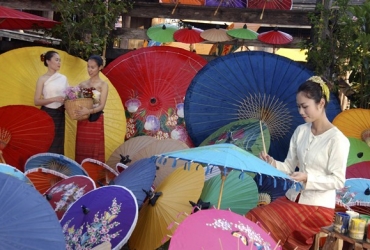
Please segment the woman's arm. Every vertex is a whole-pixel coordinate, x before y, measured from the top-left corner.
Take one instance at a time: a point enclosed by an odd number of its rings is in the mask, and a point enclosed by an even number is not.
[[[103,81],[101,88],[101,92],[99,105],[90,110],[91,112],[89,113],[96,113],[100,111],[104,110],[106,104],[108,93],[108,85],[107,83]]]

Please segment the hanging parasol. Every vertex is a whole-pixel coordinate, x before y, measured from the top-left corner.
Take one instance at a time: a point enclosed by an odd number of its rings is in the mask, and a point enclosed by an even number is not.
[[[183,213],[191,214],[192,207],[189,203],[189,201],[198,200],[199,197],[204,184],[204,173],[202,169],[196,170],[195,165],[192,168],[184,170],[183,168],[178,168],[165,179],[152,193],[148,192],[150,198],[143,205],[139,213],[139,218],[134,231],[129,241],[129,249],[157,249],[161,244],[161,242],[166,235],[174,232],[174,228],[167,229],[169,225],[175,222],[180,223],[185,217],[179,215]]]
[[[368,109],[354,108],[356,109],[351,109],[345,110],[337,115],[333,121],[333,124],[340,130],[348,137],[351,137],[361,139],[367,143],[370,148],[370,110]]]
[[[282,45],[291,43],[293,41],[293,37],[289,34],[281,31],[280,32],[276,26],[273,30],[261,33],[257,36],[258,40],[264,43],[273,45],[273,53],[275,53],[276,47],[276,45]]]
[[[136,198],[139,210],[146,197],[146,193],[142,190],[150,190],[154,180],[155,176],[156,168],[155,161],[149,158],[145,158],[135,162],[126,169],[116,177],[113,179],[112,184],[126,187],[127,188],[132,191]]]
[[[262,249],[269,249],[280,250],[283,248],[277,244],[269,234],[265,232],[262,228],[255,223],[240,215],[228,210],[210,209],[206,210],[202,210],[188,216],[177,228],[171,239],[169,250],[207,249],[251,249],[255,250]]]
[[[62,218],[65,212],[74,202],[80,198],[85,194],[90,191],[95,189],[95,184],[93,180],[89,177],[82,175],[74,175],[76,176],[71,176],[58,182],[49,188],[44,194],[45,198],[50,204],[54,210],[59,220]]]
[[[80,175],[88,175],[88,173],[82,168],[80,164],[69,158],[63,155],[54,153],[40,153],[34,155],[27,159],[25,166],[25,171],[36,168],[43,168],[53,170],[67,176]]]
[[[263,124],[262,127],[263,134],[261,134],[260,123],[257,119],[249,118],[251,119],[245,119],[232,122],[222,127],[214,132],[201,143],[200,146],[217,144],[220,143],[231,143],[255,155],[255,156],[259,156],[260,152],[264,151],[264,144],[267,151],[269,150],[270,144],[270,134],[266,124]]]
[[[289,59],[266,52],[256,51],[248,51],[235,53],[214,59],[205,66],[193,79],[187,91],[184,106],[186,128],[192,140],[196,146],[218,129],[234,121],[253,118],[261,120],[268,127],[271,137],[269,154],[278,160],[283,161],[286,157],[288,151],[290,139],[296,127],[305,122],[297,111],[296,100],[296,93],[299,86],[314,74],[307,68]],[[342,111],[337,96],[332,93],[326,111],[329,121],[333,120],[336,115]]]
[[[293,5],[293,0],[248,0],[247,3],[247,8],[254,9],[262,9],[262,13],[261,14],[260,19],[263,19],[264,10],[267,9],[287,10],[291,10]]]
[[[174,33],[179,29],[177,25],[167,24],[160,24],[150,27],[147,31],[147,33],[146,33],[149,38],[154,41],[163,43],[174,42]]]
[[[247,2],[247,0],[205,0],[205,6],[210,6],[217,7],[217,8],[214,13],[214,15],[216,15],[220,7],[233,8],[246,8]]]
[[[47,151],[51,145],[54,137],[54,124],[52,118],[43,111],[31,106],[23,105],[9,105],[0,107],[0,163],[6,163],[17,168],[22,171],[24,170],[24,164],[29,157],[35,154]],[[6,95],[8,95],[8,89],[13,89],[8,87],[7,86]]]
[[[130,52],[117,58],[106,67],[103,72],[110,80],[116,88],[126,109],[127,127],[126,139],[140,135],[147,135],[162,139],[170,138],[177,139],[186,143],[187,145],[192,146],[185,127],[183,108],[184,98],[188,86],[196,73],[208,62],[200,56],[192,52],[177,48],[164,46],[157,47],[149,47]]]
[[[243,24],[245,25],[241,28],[239,28],[227,30],[227,34],[232,37],[239,39],[248,40],[252,40],[257,39],[258,35],[258,33],[250,29],[248,29],[246,24]]]
[[[227,31],[228,30],[220,28],[217,24],[216,28],[213,28],[205,30],[200,34],[201,37],[206,40],[212,42],[220,42],[231,41],[233,38],[227,34]]]
[[[233,170],[228,175],[225,181],[223,189],[223,197],[222,201],[220,205],[220,209],[229,209],[235,213],[242,215],[246,214],[249,210],[257,206],[258,198],[258,191],[257,186],[252,177],[248,175],[243,175],[239,178],[241,172]],[[210,206],[217,206],[219,195],[220,190],[222,183],[222,179],[219,175],[213,177],[205,182],[200,198],[204,202],[210,202]]]
[[[346,179],[355,178],[363,178],[370,179],[370,160],[366,160],[368,161],[364,161],[356,163],[347,167],[346,170]]]
[[[34,47],[27,47],[11,50],[0,55],[0,65],[7,65],[7,67],[0,68],[1,83],[0,88],[0,106],[19,104],[34,106],[34,95],[37,79],[48,70],[40,60],[40,55],[52,49],[49,47],[44,47],[36,46]],[[123,114],[124,110],[121,100],[115,88],[102,73],[100,78],[107,82],[109,87],[109,92],[104,112],[104,122],[105,150],[106,158],[125,140],[122,135],[126,133],[126,118]],[[86,67],[87,63],[80,58],[70,55],[64,51],[52,48],[59,53],[62,63],[59,73],[66,75],[71,86],[74,86],[89,78]],[[66,120],[65,143],[65,156],[74,159],[75,155],[76,129],[76,122],[72,120],[67,115]],[[18,120],[22,116],[17,116]],[[37,152],[46,152],[47,150]]]
[[[350,144],[349,154],[348,156],[347,163],[347,167],[364,161],[370,161],[370,148],[365,142],[360,139],[352,137],[348,137]]]
[[[44,198],[32,187],[24,182],[6,174],[0,173],[0,200],[2,201],[0,207],[0,240],[2,249],[50,249],[61,250],[65,249],[65,243],[61,226],[53,210]]]
[[[99,245],[105,242],[110,242],[112,250],[120,250],[129,238],[136,224],[138,217],[138,208],[135,197],[130,190],[124,187],[112,185],[98,188],[87,193],[75,202],[71,206],[65,213],[60,222],[63,228],[67,249],[78,249],[76,248],[90,249]]]
[[[97,187],[108,185],[110,182],[112,180],[118,176],[118,172],[113,168],[112,168],[106,164],[97,160],[89,158],[85,158],[81,163],[81,167],[85,169],[89,177],[93,179],[95,182]]]
[[[49,188],[57,183],[62,180],[67,178],[69,177],[57,171],[43,168],[34,168],[29,170],[28,170],[24,173],[28,179],[32,182],[33,186],[41,193],[39,194],[44,194]]]
[[[10,8],[4,6],[0,6],[0,29],[16,30],[31,29],[35,29],[46,28],[44,29],[53,28],[57,24],[59,24],[59,22],[43,17],[25,12],[20,11]]]
[[[31,181],[23,172],[12,166],[4,163],[0,163],[0,173],[6,174],[14,177],[26,183],[31,186],[33,186],[32,182]]]
[[[174,32],[173,36],[175,41],[184,43],[189,44],[190,44],[190,50],[192,53],[194,49],[193,44],[203,42],[204,40],[200,35],[203,31],[203,30],[192,27],[194,26],[188,25],[187,27],[180,29]]]

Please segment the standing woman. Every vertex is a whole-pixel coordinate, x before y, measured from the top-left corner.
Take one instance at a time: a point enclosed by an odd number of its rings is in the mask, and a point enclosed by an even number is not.
[[[48,151],[53,153],[64,154],[64,146],[65,124],[65,112],[64,108],[65,94],[64,92],[68,86],[67,77],[57,72],[61,66],[61,59],[59,55],[56,51],[48,51],[40,56],[41,60],[47,68],[47,72],[38,78],[35,91],[34,100],[34,104],[37,106],[41,106],[41,109],[48,113],[54,122],[55,128],[55,135],[51,146]]]
[[[291,138],[288,154],[284,162],[276,161],[270,156],[262,152],[259,157],[278,169],[290,175],[292,179],[302,184],[302,190],[297,190],[293,188],[289,189],[284,196],[280,197],[269,204],[252,209],[245,216],[254,222],[258,221],[263,228],[272,235],[275,240],[279,241],[285,250],[297,249],[302,250],[308,250],[312,245],[314,237],[322,227],[331,225],[333,220],[336,195],[336,190],[344,187],[346,166],[350,145],[348,138],[328,120],[325,109],[329,101],[329,90],[327,85],[321,77],[313,76],[299,86],[296,97],[298,110],[305,123],[297,127]],[[297,166],[299,170],[295,171]]]
[[[80,83],[79,86],[83,91],[92,92],[93,94],[93,108],[89,109],[85,107],[81,107],[80,110],[76,111],[77,116],[89,115],[88,120],[78,121],[77,125],[76,146],[76,151],[75,160],[80,163],[87,158],[91,158],[105,163],[105,153],[104,130],[104,121],[103,110],[105,106],[108,94],[108,84],[100,78],[99,74],[103,67],[103,59],[98,55],[91,55],[87,63],[87,68],[90,79],[87,80]]]

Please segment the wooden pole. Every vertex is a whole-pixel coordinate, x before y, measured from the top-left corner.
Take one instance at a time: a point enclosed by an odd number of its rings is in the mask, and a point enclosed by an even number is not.
[[[260,128],[262,140],[263,148],[265,154],[267,154],[266,147],[265,143],[263,130],[262,126],[262,122],[260,119]]]

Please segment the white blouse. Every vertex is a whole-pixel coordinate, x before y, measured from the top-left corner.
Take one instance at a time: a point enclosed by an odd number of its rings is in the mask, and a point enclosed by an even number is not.
[[[346,165],[349,152],[350,144],[348,139],[338,128],[334,127],[319,135],[315,136],[311,131],[311,123],[306,123],[297,127],[291,139],[288,155],[284,162],[276,161],[276,168],[288,174],[293,174],[297,165],[300,172],[307,173],[307,182],[303,185],[303,190],[297,191],[294,189],[289,189],[285,195],[289,200],[294,201],[300,191],[301,195],[298,202],[302,204],[320,206],[331,208],[335,208],[336,189],[341,189],[344,185],[345,179]]]

